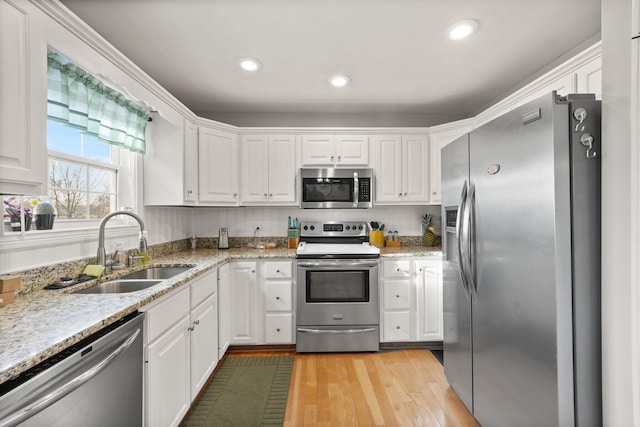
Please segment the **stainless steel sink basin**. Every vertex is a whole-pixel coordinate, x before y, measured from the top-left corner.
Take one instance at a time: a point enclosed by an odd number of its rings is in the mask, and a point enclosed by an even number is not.
[[[134,292],[146,289],[163,281],[161,280],[151,280],[147,279],[127,280],[118,279],[99,284],[79,291],[76,291],[75,294],[106,294],[123,293]]]
[[[178,266],[176,267],[151,267],[125,275],[119,278],[119,280],[138,279],[158,279],[163,280],[168,279],[174,276],[184,272],[193,267],[189,266]]]

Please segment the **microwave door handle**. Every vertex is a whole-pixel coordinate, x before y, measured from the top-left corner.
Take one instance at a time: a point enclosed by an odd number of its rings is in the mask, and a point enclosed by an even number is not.
[[[357,208],[359,204],[359,182],[358,173],[354,171],[353,176],[354,185],[353,194],[353,208]]]

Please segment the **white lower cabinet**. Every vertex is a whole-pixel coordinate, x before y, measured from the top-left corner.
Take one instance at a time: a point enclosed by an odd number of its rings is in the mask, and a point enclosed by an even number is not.
[[[221,360],[230,345],[231,337],[230,322],[231,324],[231,312],[230,265],[227,263],[219,267],[218,272],[218,329],[218,360]]]
[[[271,261],[261,263],[260,286],[264,320],[264,329],[261,341],[265,344],[290,344],[294,342],[293,325],[293,298],[294,294],[293,281],[293,265],[292,261]]]
[[[257,307],[257,297],[258,293],[257,274],[257,262],[253,261],[230,262],[230,306],[233,307],[230,320],[231,344],[258,344]]]
[[[381,342],[436,341],[443,341],[442,283],[441,260],[426,260],[422,258],[402,260],[381,260],[382,272],[380,279],[381,323]]]
[[[217,271],[215,270],[193,280],[189,284],[142,308],[146,312],[145,323],[145,426],[177,426],[218,363],[218,332]]]
[[[418,333],[418,341],[439,341],[443,340],[443,289],[442,262],[438,261],[416,261],[415,267],[417,282]]]
[[[231,344],[290,344],[294,342],[293,333],[294,294],[293,289],[293,262],[288,260],[272,261],[234,261],[230,263],[230,279],[231,299],[230,306],[234,308],[231,317]]]

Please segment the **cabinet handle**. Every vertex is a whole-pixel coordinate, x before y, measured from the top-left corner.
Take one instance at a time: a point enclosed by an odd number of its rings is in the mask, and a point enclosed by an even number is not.
[[[277,328],[276,331],[279,332],[280,332],[280,328]]]
[[[341,161],[341,156],[338,156],[338,161]]]
[[[264,197],[267,197],[267,193],[264,193]]]
[[[254,273],[255,273],[255,270],[252,270],[249,272]]]
[[[195,328],[193,327],[188,327],[187,330],[191,332],[194,331]]]
[[[395,296],[398,298],[400,298],[400,295],[398,294]]]
[[[233,197],[235,198],[236,197],[238,193],[233,193]]]
[[[438,193],[435,191],[433,191],[432,194],[435,195]]]
[[[331,159],[332,162],[334,160],[334,156],[331,156],[330,160]]]
[[[278,269],[277,268],[276,273],[280,273],[280,270]]]
[[[273,194],[269,194],[269,197],[273,197]]]
[[[189,195],[193,193],[193,191],[192,190],[188,190],[187,192]]]
[[[199,325],[199,320],[197,320],[192,323],[195,325]]]
[[[280,297],[278,296],[277,295],[276,300],[280,300]]]
[[[397,195],[402,196],[402,193],[401,192]]]
[[[396,329],[399,330],[400,330],[400,326],[397,326]]]

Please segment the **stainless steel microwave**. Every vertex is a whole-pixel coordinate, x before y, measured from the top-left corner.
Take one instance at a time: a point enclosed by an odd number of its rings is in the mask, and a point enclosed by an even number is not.
[[[299,172],[300,192],[300,207],[307,209],[336,208],[348,209],[371,208],[374,187],[373,170],[369,168],[354,169],[336,168],[301,168]]]

